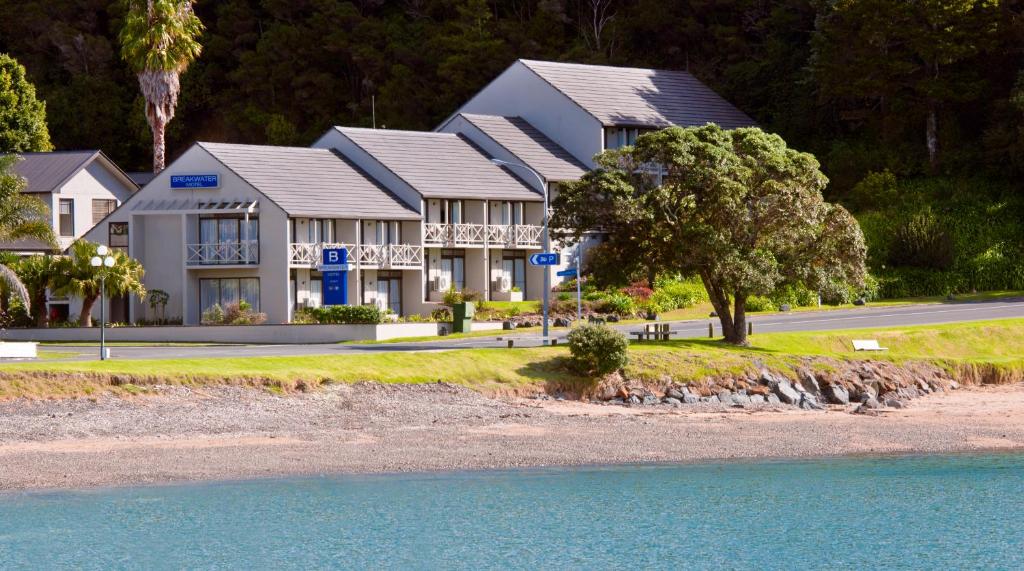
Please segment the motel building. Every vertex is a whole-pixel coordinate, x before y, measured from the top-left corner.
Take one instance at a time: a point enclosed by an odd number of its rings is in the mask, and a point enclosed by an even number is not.
[[[324,285],[320,267],[325,249],[347,248],[351,268],[345,275],[349,304],[373,304],[399,315],[427,314],[439,307],[446,291],[474,290],[487,300],[541,300],[544,268],[529,265],[528,255],[542,251],[544,192],[554,198],[562,184],[577,180],[595,166],[594,156],[602,151],[632,144],[641,133],[674,125],[691,126],[714,122],[725,128],[753,126],[755,122],[687,72],[518,60],[431,132],[333,127],[308,148],[197,143],[84,236],[94,242],[127,244],[129,254],[144,263],[146,288],[165,290],[170,296],[164,315],[197,325],[205,309],[244,299],[268,316],[268,323],[289,323],[299,308],[322,305]],[[600,232],[592,232],[579,244],[551,244],[563,256],[551,275],[561,268],[580,265],[588,247],[601,241]],[[135,299],[128,310],[132,320],[153,319],[149,306]]]

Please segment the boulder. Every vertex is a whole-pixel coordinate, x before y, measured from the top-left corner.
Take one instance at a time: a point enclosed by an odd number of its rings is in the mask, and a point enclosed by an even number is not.
[[[672,397],[666,397],[662,400],[667,404],[675,406],[678,406],[682,404],[682,402],[680,399]]]
[[[685,393],[681,401],[686,404],[696,404],[702,401],[697,395],[690,393]]]
[[[638,405],[642,403],[641,399],[636,395],[630,395],[627,402],[632,405]]]
[[[748,395],[744,394],[737,393],[732,395],[732,402],[734,405],[745,406],[751,404],[751,399]]]
[[[825,396],[829,403],[845,405],[850,403],[850,399],[849,392],[843,386],[836,384],[832,384],[827,387],[825,391]]]
[[[890,398],[885,401],[885,406],[892,408],[900,409],[904,408],[904,403],[898,399]]]
[[[760,394],[754,394],[749,397],[752,405],[763,405],[766,401],[765,397]]]
[[[797,391],[787,379],[777,379],[770,385],[773,391],[780,401],[787,404],[798,404],[800,401],[800,392]]]
[[[719,401],[727,404],[732,402],[732,395],[731,391],[722,389],[717,394],[717,396]]]
[[[882,407],[878,400],[872,397],[867,398],[862,404],[862,406],[868,409],[878,409]]]
[[[766,403],[770,405],[777,405],[781,404],[780,399],[774,394],[768,394],[765,398]]]
[[[800,394],[799,408],[806,410],[822,410],[825,408],[819,404],[814,396],[806,392]]]
[[[665,396],[681,400],[684,396],[684,389],[673,385],[668,387],[665,392]]]
[[[806,391],[816,395],[821,392],[819,384],[814,374],[809,369],[798,369],[798,376],[800,383]]]
[[[748,394],[752,396],[756,395],[764,397],[770,393],[769,387],[762,385],[756,385],[750,387],[746,389]]]
[[[642,400],[642,404],[647,405],[652,405],[657,404],[661,401],[657,397],[652,394],[645,394]]]

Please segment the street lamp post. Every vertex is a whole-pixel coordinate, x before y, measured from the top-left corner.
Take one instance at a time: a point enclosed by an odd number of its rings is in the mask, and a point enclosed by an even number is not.
[[[550,250],[549,231],[549,196],[547,182],[536,170],[524,164],[514,163],[495,158],[490,161],[496,165],[523,169],[533,174],[540,184],[543,194],[544,205],[543,220],[543,249],[546,254]],[[550,266],[545,265],[543,271],[543,316],[542,329],[543,345],[549,345],[549,308],[550,280]]]
[[[105,304],[105,279],[109,268],[113,267],[115,263],[115,258],[109,255],[109,251],[106,245],[100,245],[97,249],[97,255],[92,257],[90,261],[90,265],[95,268],[99,268],[98,273],[101,281],[100,308],[101,334],[100,332],[100,359],[104,361],[107,357],[105,345],[105,323],[106,319]]]

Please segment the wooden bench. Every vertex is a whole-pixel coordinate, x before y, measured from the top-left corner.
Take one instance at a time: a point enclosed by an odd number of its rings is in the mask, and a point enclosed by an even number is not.
[[[889,349],[880,346],[878,341],[873,339],[869,340],[862,340],[854,339],[852,342],[855,351],[884,351]]]

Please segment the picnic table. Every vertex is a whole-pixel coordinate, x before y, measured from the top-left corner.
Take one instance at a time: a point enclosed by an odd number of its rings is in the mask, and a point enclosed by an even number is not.
[[[671,331],[669,323],[646,323],[643,330],[631,332],[631,334],[637,337],[637,341],[645,340],[661,340],[666,341],[670,339],[671,335],[675,335],[679,331]]]

